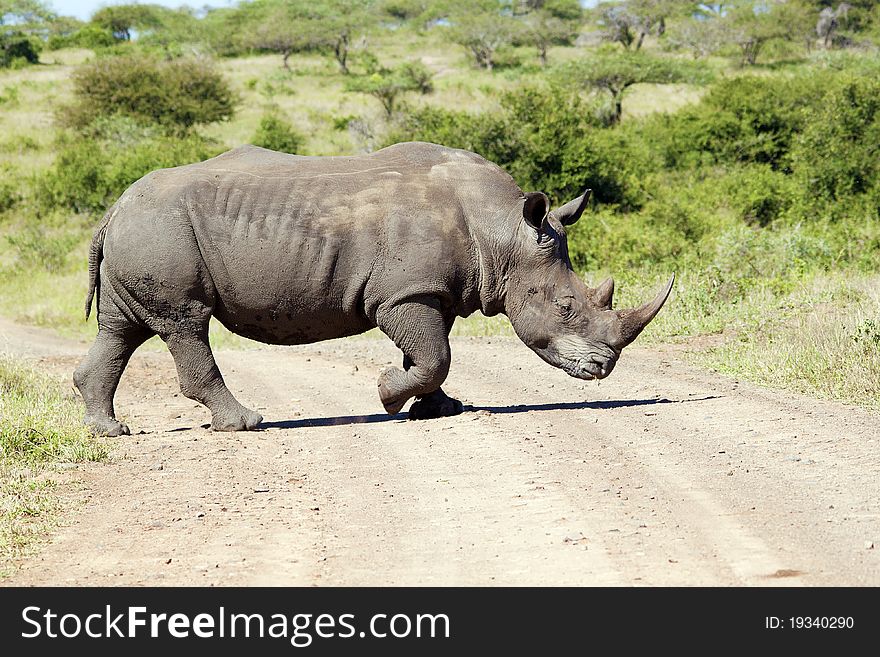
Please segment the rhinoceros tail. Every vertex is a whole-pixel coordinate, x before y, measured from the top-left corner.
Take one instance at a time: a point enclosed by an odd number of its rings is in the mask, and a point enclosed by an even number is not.
[[[117,209],[115,204],[105,215],[95,230],[89,250],[88,261],[89,286],[85,306],[85,318],[89,319],[93,299],[99,291],[100,280],[100,265],[103,258],[103,247],[107,228]],[[96,300],[96,313],[98,310]]]

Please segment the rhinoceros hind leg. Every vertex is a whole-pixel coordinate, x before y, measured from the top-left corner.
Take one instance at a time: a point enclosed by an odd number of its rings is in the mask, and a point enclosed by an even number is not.
[[[442,389],[438,390],[418,398],[411,406],[409,410],[408,419],[415,420],[430,419],[457,415],[463,412],[463,404],[458,400],[448,396]]]
[[[197,333],[175,333],[164,338],[173,357],[176,365],[181,391],[186,397],[196,400],[208,407],[212,414],[211,428],[216,431],[239,431],[256,429],[263,419],[261,415],[245,407],[237,401],[227,387],[217,366],[208,342],[207,326]]]
[[[82,396],[86,407],[84,422],[93,434],[111,436],[130,435],[130,428],[116,419],[113,400],[121,376],[132,354],[152,333],[148,330],[129,323],[124,318],[112,316],[112,310],[108,309],[107,313],[102,311],[102,325],[106,316],[110,316],[112,328],[107,325],[101,327],[95,340],[86,357],[77,367],[73,376],[74,384]]]

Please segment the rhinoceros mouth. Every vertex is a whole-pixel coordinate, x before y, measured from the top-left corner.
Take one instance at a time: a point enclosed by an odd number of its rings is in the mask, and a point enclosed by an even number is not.
[[[574,378],[585,380],[604,379],[611,371],[592,362],[574,361],[568,361],[562,364],[561,369]]]

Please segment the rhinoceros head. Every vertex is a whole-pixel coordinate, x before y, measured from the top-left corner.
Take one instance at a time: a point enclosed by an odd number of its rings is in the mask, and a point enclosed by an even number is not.
[[[674,274],[664,288],[653,300],[638,308],[622,310],[612,310],[614,283],[610,278],[594,289],[587,287],[572,268],[567,246],[565,228],[578,220],[585,209],[590,193],[588,189],[582,196],[552,211],[547,196],[539,192],[525,194],[523,199],[522,220],[517,228],[508,276],[505,310],[519,338],[544,360],[574,377],[582,379],[602,379],[611,373],[623,348],[633,342],[645,327],[658,313],[670,293],[674,280]]]

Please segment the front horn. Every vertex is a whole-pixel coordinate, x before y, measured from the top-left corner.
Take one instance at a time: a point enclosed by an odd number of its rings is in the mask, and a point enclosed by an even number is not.
[[[668,298],[675,280],[674,272],[665,287],[652,301],[637,308],[617,311],[617,316],[620,323],[620,349],[632,343],[649,323],[654,319]]]

